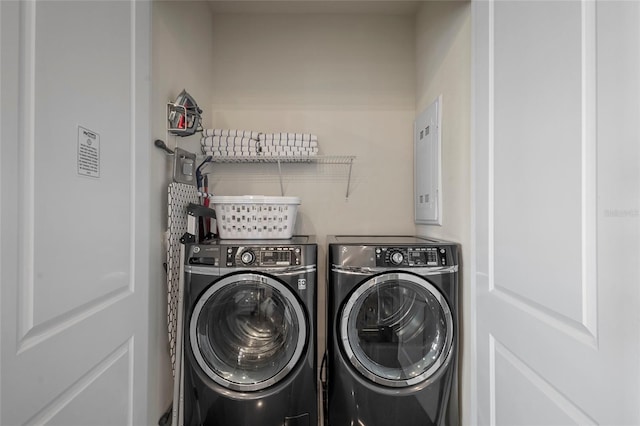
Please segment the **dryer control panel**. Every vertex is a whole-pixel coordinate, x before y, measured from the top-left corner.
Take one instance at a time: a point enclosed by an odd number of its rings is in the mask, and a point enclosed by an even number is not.
[[[302,264],[303,249],[299,246],[235,246],[226,248],[226,267],[276,267],[299,266]]]
[[[448,266],[450,262],[447,255],[447,249],[443,247],[375,247],[376,267],[403,267]]]

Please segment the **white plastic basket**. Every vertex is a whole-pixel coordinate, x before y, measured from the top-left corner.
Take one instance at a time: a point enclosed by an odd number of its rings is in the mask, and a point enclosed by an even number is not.
[[[249,195],[247,196],[213,196],[210,200],[216,213],[219,237],[223,239],[288,239],[292,237],[294,229],[298,207],[301,199],[297,197],[258,196]]]

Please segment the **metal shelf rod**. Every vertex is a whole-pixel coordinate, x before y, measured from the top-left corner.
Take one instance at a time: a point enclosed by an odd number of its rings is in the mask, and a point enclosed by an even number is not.
[[[352,157],[349,163],[349,167],[348,178],[346,194],[346,199],[350,198],[349,197],[350,189],[350,184],[352,169],[354,157],[353,159]]]
[[[281,196],[284,196],[284,191],[282,175],[281,163],[282,162],[278,161],[278,169],[279,177],[281,192]]]

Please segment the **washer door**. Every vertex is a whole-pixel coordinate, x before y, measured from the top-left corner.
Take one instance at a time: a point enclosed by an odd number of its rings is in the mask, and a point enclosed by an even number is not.
[[[229,389],[239,391],[256,391],[272,386],[285,377],[295,366],[301,358],[306,341],[307,323],[302,306],[292,291],[274,278],[256,273],[244,273],[224,277],[206,290],[197,301],[190,322],[190,339],[192,351],[199,366],[213,381]]]
[[[407,273],[388,273],[373,277],[360,285],[350,296],[344,306],[339,320],[339,333],[342,346],[351,364],[363,375],[375,383],[396,388],[411,386],[422,382],[434,376],[440,368],[448,364],[452,352],[454,325],[450,307],[441,292],[424,278]]]

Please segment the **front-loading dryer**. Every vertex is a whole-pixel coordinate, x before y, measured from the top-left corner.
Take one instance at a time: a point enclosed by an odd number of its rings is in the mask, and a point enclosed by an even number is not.
[[[458,325],[457,317],[458,283],[458,245],[451,243],[410,236],[328,236],[328,419],[331,426],[359,425],[374,426],[416,426],[457,424],[457,379]]]
[[[288,240],[222,240],[186,246],[185,262],[183,335],[184,349],[183,407],[184,425],[227,426],[317,426],[316,353],[316,308],[317,246],[314,237],[299,236]]]

